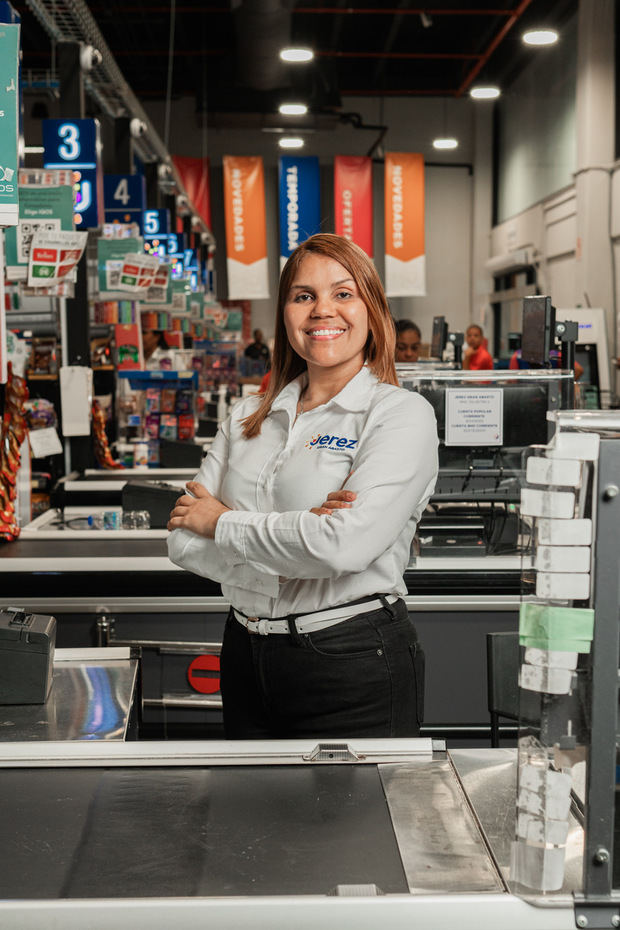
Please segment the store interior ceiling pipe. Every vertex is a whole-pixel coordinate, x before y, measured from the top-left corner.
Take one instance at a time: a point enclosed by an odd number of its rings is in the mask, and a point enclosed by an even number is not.
[[[51,39],[57,42],[62,41],[77,42],[97,49],[101,58],[84,77],[85,90],[97,101],[104,113],[113,118],[125,114],[141,122],[145,128],[143,133],[132,141],[139,155],[145,162],[154,160],[168,167],[178,192],[186,197],[193,215],[200,216],[186,192],[183,183],[169,153],[147,114],[118,67],[109,47],[87,5],[81,0],[27,0],[28,5]],[[214,242],[213,234],[204,221],[200,218],[204,233]]]
[[[477,63],[467,75],[455,94],[456,97],[460,97],[467,91],[474,80],[484,67],[495,50],[509,32],[522,16],[532,1],[533,0],[521,0],[518,6],[488,46]]]

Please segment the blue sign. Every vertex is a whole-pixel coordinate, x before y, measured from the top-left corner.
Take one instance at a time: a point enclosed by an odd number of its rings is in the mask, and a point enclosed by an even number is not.
[[[72,169],[74,173],[74,188],[76,195],[75,222],[77,229],[95,228],[102,225],[104,197],[100,157],[101,149],[98,120],[92,119],[78,119],[74,120],[46,119],[43,123],[44,166],[48,169]]]
[[[320,231],[320,182],[319,161],[317,157],[281,156],[279,160],[279,209],[280,231],[280,259],[282,265],[298,245],[312,235]]]
[[[170,215],[169,210],[165,209],[144,210],[143,221],[143,228],[144,236],[150,238],[159,238],[163,236],[167,236],[170,232]]]
[[[143,213],[146,203],[146,188],[144,176],[139,174],[132,175],[104,175],[104,189],[105,221],[109,223],[136,223],[142,232]]]

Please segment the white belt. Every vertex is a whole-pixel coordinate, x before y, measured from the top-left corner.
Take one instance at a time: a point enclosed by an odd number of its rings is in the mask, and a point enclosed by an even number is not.
[[[389,595],[383,599],[377,598],[363,603],[347,605],[296,617],[294,622],[296,630],[301,634],[314,632],[325,629],[359,614],[376,610],[385,606],[385,602],[392,605],[399,599],[397,595]],[[289,621],[285,619],[261,619],[257,617],[247,617],[233,607],[233,611],[236,618],[250,633],[265,635],[272,634],[285,634],[290,632]]]

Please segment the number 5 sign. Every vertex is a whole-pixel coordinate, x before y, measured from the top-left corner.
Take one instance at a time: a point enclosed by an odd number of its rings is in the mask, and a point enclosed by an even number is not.
[[[107,223],[136,223],[142,232],[142,215],[146,205],[146,192],[144,175],[139,174],[131,175],[105,175],[104,180],[105,219]]]

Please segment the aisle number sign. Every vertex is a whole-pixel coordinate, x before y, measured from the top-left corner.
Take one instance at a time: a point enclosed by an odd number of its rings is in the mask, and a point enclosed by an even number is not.
[[[0,24],[0,226],[15,226],[18,221],[18,187],[17,180],[18,158],[18,110],[19,106],[18,83],[19,25]]]
[[[74,120],[48,119],[43,122],[44,168],[71,168],[74,173],[74,189],[76,197],[75,212],[75,224],[77,229],[95,228],[102,225],[104,218],[103,176],[101,166],[101,146],[98,120],[92,119],[78,119]]]
[[[145,179],[142,174],[124,175],[104,175],[104,195],[105,217],[106,223],[136,223],[142,232],[143,215],[146,204],[146,190]]]

